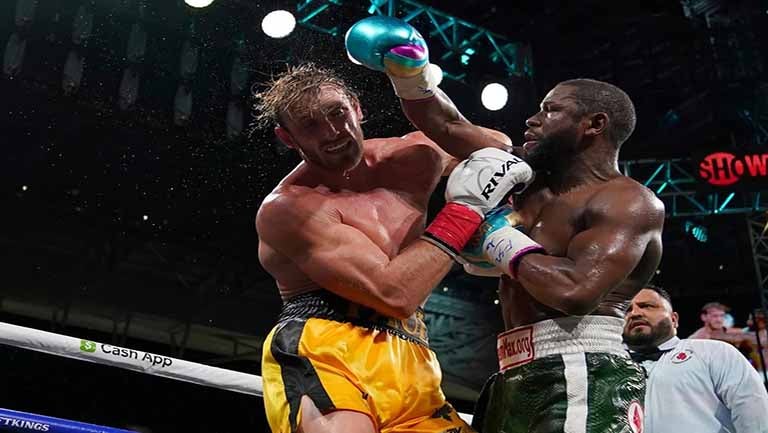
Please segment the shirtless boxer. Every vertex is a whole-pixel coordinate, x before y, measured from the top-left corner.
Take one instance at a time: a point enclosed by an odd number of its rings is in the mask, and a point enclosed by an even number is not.
[[[617,161],[620,146],[631,134],[635,125],[634,107],[628,96],[614,85],[585,79],[561,82],[544,97],[539,112],[527,120],[523,156],[539,175],[533,185],[506,208],[491,214],[477,235],[475,248],[463,253],[473,266],[494,266],[504,275],[500,283],[500,301],[507,330],[498,337],[499,372],[488,381],[472,423],[481,433],[564,432],[637,432],[642,430],[643,371],[629,359],[622,346],[623,315],[633,295],[648,281],[660,260],[662,250],[661,235],[664,217],[663,205],[650,190],[619,172]],[[424,133],[450,151],[469,142],[495,146],[476,126],[469,123],[437,88],[426,64],[427,49],[416,44],[392,44],[390,35],[376,35],[375,50],[409,58],[422,66],[403,71],[387,70],[409,120]],[[365,62],[365,53],[354,40],[346,45],[352,58],[374,69],[382,70]]]
[[[256,218],[261,264],[276,280],[284,304],[278,322],[263,343],[262,371],[265,409],[273,433],[426,432],[471,431],[446,401],[440,388],[441,374],[436,355],[429,349],[421,305],[452,266],[453,258],[480,224],[484,213],[493,208],[515,185],[529,181],[533,173],[526,163],[502,150],[468,145],[462,151],[470,157],[453,169],[446,188],[447,204],[424,231],[428,199],[446,168],[454,161],[418,131],[399,138],[364,139],[361,127],[362,115],[357,96],[330,71],[310,64],[289,69],[257,96],[259,117],[274,123],[276,136],[286,145],[298,151],[303,160],[262,203]],[[308,415],[320,411],[321,420]]]

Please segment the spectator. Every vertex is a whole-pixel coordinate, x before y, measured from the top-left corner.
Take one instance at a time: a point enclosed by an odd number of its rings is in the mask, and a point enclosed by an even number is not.
[[[765,372],[768,368],[768,331],[766,325],[766,319],[765,312],[761,310],[757,310],[755,315],[751,313],[747,321],[748,328],[746,330],[749,337],[746,341],[748,348],[747,355],[754,367],[763,374],[763,378],[767,383]],[[762,360],[760,354],[760,350],[762,350]]]
[[[737,347],[741,345],[745,337],[743,331],[738,328],[730,328],[725,326],[726,314],[730,309],[726,306],[717,302],[709,302],[701,308],[700,318],[704,325],[688,337],[690,339],[713,339],[727,342]]]
[[[648,376],[645,404],[645,433],[675,433],[679,432],[716,433],[734,432],[741,433],[768,433],[768,395],[757,373],[735,348],[722,342],[697,339],[679,339],[676,335],[678,315],[673,309],[669,295],[662,289],[650,286],[642,290],[633,298],[625,318],[624,339],[632,357],[646,369]]]

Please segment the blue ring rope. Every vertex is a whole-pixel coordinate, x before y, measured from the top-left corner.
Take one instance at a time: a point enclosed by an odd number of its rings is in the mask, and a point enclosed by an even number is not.
[[[74,421],[0,408],[0,430],[20,432],[37,432],[60,433],[137,433],[132,431]]]

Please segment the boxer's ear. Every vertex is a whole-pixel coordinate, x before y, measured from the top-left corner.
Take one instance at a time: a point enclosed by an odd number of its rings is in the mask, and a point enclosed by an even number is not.
[[[604,133],[607,129],[609,125],[610,120],[607,114],[602,112],[597,112],[599,113],[594,113],[587,116],[587,125],[584,134],[588,136],[596,136]]]
[[[289,132],[285,128],[281,126],[277,126],[274,130],[275,135],[277,136],[280,141],[288,147],[292,149],[296,149],[297,147],[295,142]]]
[[[679,320],[679,316],[677,312],[672,312],[671,317],[672,324],[674,329],[676,330],[678,327]]]
[[[364,120],[364,114],[362,110],[361,105],[357,97],[351,96],[350,95],[349,100],[351,105],[357,116],[358,120],[361,124]]]

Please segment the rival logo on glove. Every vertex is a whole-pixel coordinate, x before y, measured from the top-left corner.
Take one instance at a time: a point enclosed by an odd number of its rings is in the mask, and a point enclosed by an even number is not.
[[[504,162],[504,163],[501,167],[500,171],[495,172],[491,177],[489,181],[483,188],[481,194],[486,200],[490,199],[490,195],[494,192],[499,183],[497,180],[503,178],[509,171],[512,166],[519,163],[524,161],[517,159],[511,159]]]

